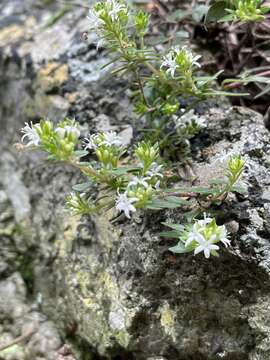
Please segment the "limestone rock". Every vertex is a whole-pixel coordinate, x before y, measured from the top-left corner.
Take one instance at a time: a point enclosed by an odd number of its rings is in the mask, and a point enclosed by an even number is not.
[[[76,7],[61,18],[49,28],[45,26],[52,15],[60,5],[54,4],[39,8],[34,7],[35,1],[3,1],[0,20],[8,22],[0,33],[1,47],[0,67],[1,85],[0,126],[6,135],[0,138],[1,161],[0,186],[0,235],[1,241],[0,280],[0,342],[10,341],[29,329],[36,329],[35,334],[24,344],[11,349],[15,354],[0,354],[5,359],[28,360],[75,359],[196,360],[268,360],[270,356],[269,316],[270,298],[270,246],[269,161],[270,157],[269,136],[260,115],[247,109],[230,107],[225,104],[205,105],[203,111],[209,125],[207,129],[193,141],[194,167],[198,184],[223,175],[222,163],[216,161],[221,152],[239,152],[247,158],[247,166],[244,177],[249,194],[230,197],[222,206],[215,208],[218,221],[231,227],[232,247],[221,251],[220,258],[208,260],[191,255],[177,256],[168,252],[168,247],[175,242],[158,238],[161,227],[160,223],[168,219],[179,221],[181,211],[139,212],[135,220],[111,224],[107,216],[86,218],[71,217],[63,211],[64,199],[73,185],[80,180],[80,175],[68,167],[47,165],[39,153],[19,153],[12,145],[20,139],[19,130],[26,121],[37,121],[39,117],[49,117],[56,122],[67,115],[77,119],[86,132],[96,130],[100,118],[109,129],[122,131],[130,142],[133,136],[131,125],[135,123],[128,97],[119,91],[124,87],[123,82],[114,78],[108,80],[106,71],[99,73],[98,68],[106,62],[102,52],[97,52],[93,38],[87,43],[81,42],[79,32],[87,30],[86,11]],[[25,20],[34,16],[32,34],[25,34]],[[72,352],[62,352],[63,342],[67,343]],[[18,30],[7,40],[11,25]]]

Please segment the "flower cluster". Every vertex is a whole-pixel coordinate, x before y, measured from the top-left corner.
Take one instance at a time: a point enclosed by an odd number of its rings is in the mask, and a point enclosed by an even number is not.
[[[247,22],[260,22],[266,19],[265,14],[269,12],[270,8],[269,4],[263,0],[229,0],[221,2],[217,0],[211,4],[208,10],[208,14],[215,13],[215,19],[220,22],[234,21]],[[218,4],[219,12],[216,11],[217,7],[217,2]],[[208,15],[206,15],[206,20],[208,19]],[[224,13],[226,14],[224,17]]]
[[[170,76],[174,78],[177,72],[181,75],[185,74],[188,72],[192,72],[193,68],[196,67],[201,67],[201,66],[198,62],[198,60],[202,57],[199,55],[194,55],[185,45],[181,48],[177,46],[178,47],[175,47],[171,48],[167,55],[164,56],[163,61],[161,65],[161,70],[163,67],[167,68],[166,73],[170,74]]]
[[[186,46],[174,46],[168,49],[166,55],[160,54],[151,46],[147,46],[146,34],[148,29],[149,16],[142,11],[134,11],[122,0],[98,1],[89,12],[88,17],[91,29],[95,30],[101,43],[115,56],[109,64],[116,63],[118,67],[111,74],[128,72],[132,74],[135,88],[134,94],[136,113],[140,115],[147,126],[148,140],[140,142],[125,160],[121,159],[126,151],[123,139],[115,131],[101,132],[89,135],[81,145],[84,150],[78,150],[80,135],[80,127],[74,120],[66,119],[55,125],[50,120],[41,120],[39,124],[26,123],[22,131],[22,141],[26,143],[25,147],[39,149],[47,153],[50,160],[62,161],[75,167],[86,177],[86,182],[73,186],[73,192],[67,197],[66,206],[72,213],[78,215],[91,214],[114,209],[128,218],[139,209],[149,209],[154,210],[182,208],[197,215],[202,213],[202,203],[205,209],[213,204],[218,205],[225,200],[230,191],[239,191],[235,185],[243,172],[245,161],[238,155],[230,156],[224,170],[226,179],[213,182],[208,187],[166,188],[166,182],[173,182],[179,178],[174,169],[166,179],[159,156],[160,148],[167,159],[175,159],[175,154],[185,164],[191,153],[186,151],[189,146],[189,139],[198,133],[206,124],[206,119],[196,114],[194,108],[198,101],[226,93],[218,90],[216,84],[211,89],[211,83],[215,82],[219,73],[212,76],[196,76],[196,72],[201,66],[199,62],[200,55],[196,55]],[[204,214],[204,218],[187,225],[165,224],[174,230],[165,236],[178,238],[179,243],[170,250],[176,253],[192,252],[196,255],[203,252],[205,257],[217,256],[221,242],[226,248],[230,243],[225,226],[218,226],[215,219]],[[229,1],[223,3],[231,3],[232,15],[242,19],[256,20],[263,12],[260,0],[245,0]]]
[[[90,9],[88,14],[88,18],[90,21],[90,26],[94,29],[104,27],[108,21],[114,22],[118,21],[121,17],[121,15],[128,15],[128,10],[125,4],[119,1],[113,0],[106,0],[108,1],[100,2],[96,3],[94,7]]]
[[[99,38],[97,46],[114,47],[116,51],[119,43],[124,44],[128,44],[128,34],[126,30],[127,25],[129,20],[129,11],[125,3],[120,0],[109,0],[97,2],[89,11],[88,18],[90,21],[90,27],[95,31]]]
[[[110,199],[114,198],[114,204],[117,210],[124,213],[128,219],[137,208],[145,208],[155,193],[159,190],[163,177],[162,170],[162,166],[157,163],[159,155],[159,150],[158,146],[145,142],[140,143],[136,148],[134,154],[137,159],[136,166],[130,168],[120,167],[119,164],[120,157],[125,153],[125,149],[123,145],[123,139],[115,132],[100,132],[85,138],[83,143],[84,151],[89,151],[95,154],[98,161],[89,163],[78,163],[77,165],[84,174],[94,183],[98,185],[103,185],[110,191],[110,195],[102,197],[102,203],[97,199],[93,204],[92,202],[87,205],[87,201],[85,197],[85,192],[88,187],[87,183],[75,188],[81,190],[83,194],[74,193],[68,197],[68,207],[75,213],[92,213],[94,209],[108,208],[112,207],[113,203]],[[108,197],[108,201],[104,200]]]
[[[22,142],[27,139],[26,147],[38,147],[43,150],[49,153],[51,159],[58,160],[67,160],[73,156],[75,147],[77,145],[80,134],[79,125],[73,120],[69,119],[65,119],[55,128],[52,122],[48,120],[41,120],[39,124],[32,125],[32,123],[28,124],[26,123],[24,128],[20,131],[24,134],[22,137]]]
[[[141,142],[135,150],[135,155],[139,161],[139,162],[135,177],[133,175],[126,185],[126,190],[122,193],[118,192],[118,196],[116,200],[116,209],[125,213],[126,217],[130,218],[130,213],[136,211],[136,208],[144,208],[152,198],[155,192],[159,189],[161,181],[163,178],[162,169],[162,165],[158,165],[156,161],[159,155],[157,146],[152,146],[146,142]]]
[[[220,248],[218,243],[222,243],[226,247],[230,245],[230,242],[227,231],[224,225],[218,226],[215,219],[207,216],[204,212],[204,217],[202,220],[198,220],[192,225],[188,225],[181,233],[179,237],[179,243],[175,246],[169,249],[175,253],[181,253],[194,252],[194,255],[196,255],[203,251],[205,257],[208,258],[212,255],[214,256],[218,256],[217,252]],[[171,224],[166,224],[169,226]]]
[[[263,1],[261,0],[233,0],[235,1],[230,1],[232,4],[233,9],[227,9],[227,12],[229,12],[232,18],[232,20],[238,20],[246,22],[251,21],[253,22],[260,21],[264,20],[265,18],[264,14],[269,11],[269,7],[264,7],[263,5]]]
[[[40,136],[39,134],[40,130],[40,126],[39,124],[35,125],[34,126],[32,122],[30,124],[26,123],[25,122],[25,127],[22,128],[21,131],[24,135],[22,137],[22,143],[26,138],[28,141],[26,145],[27,147],[32,146],[38,146],[40,143]]]
[[[219,72],[213,76],[196,75],[196,71],[201,67],[199,60],[201,56],[193,53],[187,46],[172,46],[168,48],[165,55],[158,52],[156,48],[148,45],[148,39],[144,36],[148,33],[149,15],[141,10],[135,10],[130,3],[124,0],[98,1],[89,12],[90,27],[98,36],[98,45],[102,44],[114,57],[109,63],[111,75],[129,73],[135,89],[134,96],[134,112],[144,119],[144,125],[148,130],[148,139],[153,143],[158,142],[162,151],[172,158],[181,151],[180,157],[188,159],[189,145],[188,140],[196,135],[204,125],[202,119],[192,113],[194,103],[220,94],[215,81],[219,75]],[[181,114],[180,105],[183,99],[193,99],[190,106],[191,113]],[[177,131],[171,132],[174,124],[175,115],[177,119]],[[214,88],[210,85],[215,83]],[[222,91],[223,96],[227,93]]]
[[[72,192],[72,193],[67,196],[66,199],[66,208],[74,215],[80,215],[96,213],[99,209],[87,199],[85,193]]]
[[[84,139],[84,150],[93,150],[95,153],[98,159],[104,166],[108,166],[113,168],[117,168],[118,161],[123,151],[123,140],[120,136],[116,134],[116,132],[111,131],[109,132],[105,132],[97,134],[93,134],[88,137]]]

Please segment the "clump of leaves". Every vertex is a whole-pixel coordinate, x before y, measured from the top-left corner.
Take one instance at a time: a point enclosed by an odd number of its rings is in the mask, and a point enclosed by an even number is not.
[[[204,218],[200,220],[195,220],[194,224],[189,224],[185,226],[169,223],[164,223],[164,225],[172,229],[172,230],[166,233],[161,234],[162,236],[167,237],[171,237],[179,239],[179,241],[176,246],[170,248],[169,250],[175,253],[188,253],[192,252],[196,255],[203,251],[205,257],[208,258],[212,255],[215,256],[219,256],[217,251],[221,248],[216,244],[221,243],[226,247],[231,244],[229,238],[225,225],[218,226],[215,219],[207,216],[204,212]]]
[[[206,16],[206,22],[214,21],[223,22],[229,21],[252,22],[260,22],[265,20],[265,14],[270,11],[270,6],[264,6],[264,1],[262,0],[216,0],[209,8],[208,12]]]
[[[147,142],[142,142],[135,148],[133,163],[129,166],[121,166],[121,159],[125,153],[126,149],[123,145],[123,139],[114,132],[104,132],[93,134],[84,140],[84,150],[78,151],[76,149],[80,132],[78,125],[73,121],[66,119],[55,126],[48,120],[42,120],[38,125],[28,124],[22,129],[23,135],[23,141],[28,139],[27,147],[38,149],[48,153],[48,160],[62,161],[78,168],[87,178],[87,182],[73,186],[74,192],[67,199],[67,206],[74,214],[88,214],[108,210],[114,206],[119,211],[123,211],[128,218],[130,218],[130,214],[140,208],[146,208],[160,191],[163,181],[162,166],[159,162],[159,149],[157,144],[153,145]],[[91,162],[82,162],[79,160],[90,152],[94,155],[95,160]],[[95,199],[89,191],[94,185],[98,186],[99,194]]]
[[[79,140],[80,132],[79,127],[74,121],[67,119],[55,126],[48,120],[42,120],[38,125],[28,124],[22,129],[23,135],[22,140],[28,139],[26,146],[46,152],[49,160],[61,161],[76,167],[87,177],[87,182],[73,186],[74,192],[67,199],[67,207],[77,214],[88,214],[107,210],[115,206],[118,211],[123,211],[129,219],[130,214],[140,208],[158,210],[169,208],[185,207],[197,212],[201,212],[201,203],[204,202],[204,207],[208,207],[225,199],[228,193],[232,191],[242,191],[236,185],[243,171],[245,162],[239,155],[232,155],[227,163],[225,180],[220,179],[212,183],[209,187],[171,188],[166,187],[167,182],[163,172],[164,165],[159,156],[159,149],[158,144],[152,145],[148,142],[143,141],[136,146],[132,159],[126,167],[121,165],[126,150],[123,145],[123,139],[114,132],[103,132],[91,135],[84,140],[84,150],[76,150]],[[79,160],[90,153],[96,158],[90,162]],[[95,199],[91,194],[92,185],[97,186],[99,194]]]
[[[212,76],[204,76],[198,73],[201,66],[199,61],[201,56],[193,53],[187,46],[174,46],[168,49],[163,53],[158,52],[151,46],[147,46],[146,36],[148,31],[149,21],[149,15],[140,10],[135,12],[122,0],[98,1],[89,12],[90,27],[96,32],[99,39],[98,46],[102,46],[110,52],[112,59],[109,64],[117,67],[110,72],[114,74],[132,74],[133,84],[136,88],[133,95],[135,113],[146,120],[146,127],[145,132],[152,143],[160,142],[161,148],[166,148],[173,153],[175,146],[181,147],[190,138],[197,134],[200,130],[200,123],[192,122],[182,131],[174,131],[176,118],[178,125],[183,119],[181,129],[185,124],[183,116],[195,107],[198,102],[207,99],[212,96],[232,95],[216,88],[216,80],[220,72]],[[190,105],[181,105],[188,102]]]

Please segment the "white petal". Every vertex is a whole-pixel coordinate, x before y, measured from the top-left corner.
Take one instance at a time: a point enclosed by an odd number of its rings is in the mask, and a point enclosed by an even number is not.
[[[199,246],[195,248],[194,253],[194,255],[196,255],[201,252],[205,250],[204,249],[200,244]]]
[[[211,257],[210,256],[210,250],[207,248],[205,248],[204,251],[204,256],[207,258]]]

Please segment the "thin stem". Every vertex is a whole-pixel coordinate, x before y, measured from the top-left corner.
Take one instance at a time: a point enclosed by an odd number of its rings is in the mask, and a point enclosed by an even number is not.
[[[0,347],[0,352],[4,351],[6,349],[23,341],[27,339],[27,338],[32,336],[36,331],[37,330],[31,330],[33,331],[29,331],[22,335],[16,338],[5,345],[1,346]]]
[[[144,90],[143,87],[140,76],[138,69],[135,72],[138,82],[141,94],[143,98],[145,105],[149,108],[150,106],[145,96]]]

